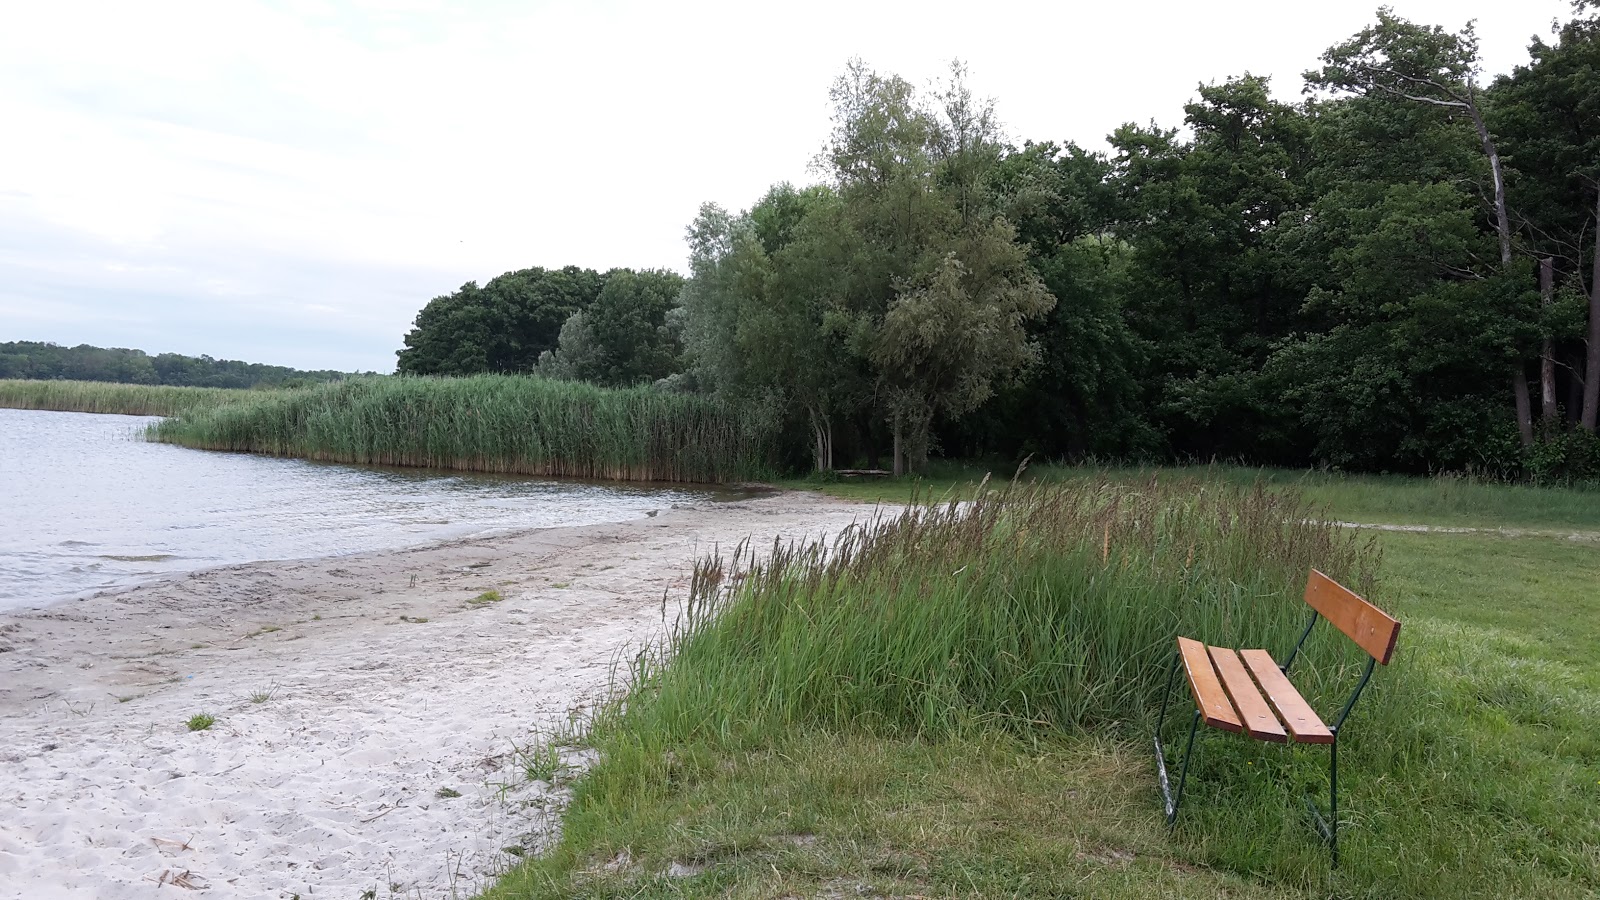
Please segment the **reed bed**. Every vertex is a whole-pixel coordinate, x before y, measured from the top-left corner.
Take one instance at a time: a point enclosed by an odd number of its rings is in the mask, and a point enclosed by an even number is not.
[[[1374,543],[1334,524],[1292,492],[1226,485],[1130,485],[1101,480],[980,490],[975,501],[915,504],[900,514],[850,529],[830,541],[781,544],[762,554],[743,546],[726,558],[711,555],[696,565],[685,612],[661,643],[635,659],[631,694],[601,725],[671,744],[710,736],[769,735],[797,725],[938,736],[971,728],[1075,729],[1146,720],[1160,690],[1176,634],[1188,633],[1212,642],[1287,650],[1306,618],[1302,587],[1312,566],[1370,594],[1379,557]],[[1338,644],[1321,640],[1307,650],[1334,664],[1320,668],[1336,679],[1342,673]]]
[[[482,375],[465,378],[378,377],[353,379],[204,410],[151,426],[151,439],[192,447],[341,462],[592,479],[721,483],[756,478],[768,472],[772,430],[734,409],[702,397],[639,388],[619,390],[525,376]]]
[[[24,380],[0,379],[0,408],[153,416],[173,416],[234,401],[261,397],[263,392],[250,390],[58,380]]]

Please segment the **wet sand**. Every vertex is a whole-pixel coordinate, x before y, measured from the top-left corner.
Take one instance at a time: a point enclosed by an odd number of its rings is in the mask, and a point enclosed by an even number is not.
[[[871,508],[810,494],[784,493],[730,503],[698,503],[621,525],[549,529],[392,552],[225,567],[33,611],[0,614],[0,898],[115,898],[195,894],[214,897],[319,898],[468,896],[515,858],[504,847],[536,851],[553,837],[563,796],[561,786],[529,779],[515,752],[563,729],[606,691],[617,655],[655,635],[683,595],[693,558],[717,546],[828,534],[872,516]],[[190,732],[185,722],[200,712],[216,717],[210,729]],[[469,603],[489,589],[501,592],[499,602]]]

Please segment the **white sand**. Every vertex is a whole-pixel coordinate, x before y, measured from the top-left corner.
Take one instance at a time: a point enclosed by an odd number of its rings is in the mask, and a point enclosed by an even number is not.
[[[534,743],[604,691],[616,653],[658,632],[664,591],[679,599],[694,556],[752,535],[759,547],[777,536],[831,535],[872,510],[807,494],[783,494],[752,500],[668,510],[636,523],[539,531],[397,552],[228,567],[0,619],[0,898],[245,897],[355,899],[370,888],[380,897],[466,897],[513,859],[502,847],[542,847],[557,824],[561,791],[527,780],[513,758],[513,746]],[[505,595],[501,602],[473,608],[465,601],[492,587]],[[190,732],[184,722],[202,711],[217,718],[210,730]],[[439,798],[441,787],[460,791],[460,798]],[[189,873],[179,886],[159,882]]]

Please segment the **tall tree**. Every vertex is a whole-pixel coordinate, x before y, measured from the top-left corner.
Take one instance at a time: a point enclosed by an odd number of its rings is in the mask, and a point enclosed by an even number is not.
[[[1419,26],[1395,15],[1391,9],[1380,6],[1377,23],[1323,53],[1321,70],[1306,73],[1310,87],[1430,106],[1471,122],[1489,167],[1492,186],[1492,212],[1502,271],[1509,269],[1512,261],[1512,236],[1507,203],[1505,173],[1497,145],[1485,119],[1478,84],[1478,40],[1471,22],[1457,35],[1437,26]],[[1520,362],[1511,373],[1518,425],[1524,445],[1533,444],[1532,414],[1525,368]]]
[[[681,351],[680,316],[674,315],[685,280],[671,271],[615,269],[604,274],[604,286],[591,305],[575,313],[562,325],[557,350],[540,355],[540,372],[606,386],[620,387],[651,383],[679,372]]]
[[[834,129],[821,157],[842,202],[841,228],[854,233],[857,245],[837,314],[852,350],[873,363],[878,405],[888,419],[893,439],[893,470],[897,474],[927,458],[929,429],[935,415],[962,416],[992,395],[995,387],[1036,356],[1024,324],[1047,313],[1055,302],[1032,271],[1010,225],[997,218],[987,179],[1001,152],[1000,131],[991,102],[973,97],[961,64],[953,64],[949,80],[926,99],[899,76],[879,75],[856,59],[833,85]]]
[[[605,283],[605,277],[594,271],[570,266],[557,270],[533,268],[504,273],[481,287],[471,281],[452,294],[436,297],[418,313],[412,330],[404,338],[405,347],[397,352],[400,374],[466,375],[482,372],[531,372],[543,352],[556,349],[563,324],[574,313],[594,303]]]
[[[1593,14],[1596,4],[1586,5],[1590,15],[1565,23],[1553,45],[1536,38],[1529,48],[1532,62],[1497,80],[1490,93],[1490,121],[1503,137],[1519,200],[1514,209],[1527,242],[1556,261],[1556,278],[1573,286],[1572,294],[1588,293],[1587,326],[1573,336],[1586,342],[1580,374],[1573,372],[1573,383],[1582,383],[1578,419],[1583,428],[1593,433],[1600,408],[1600,17]],[[1585,276],[1589,279],[1587,292],[1582,289]]]

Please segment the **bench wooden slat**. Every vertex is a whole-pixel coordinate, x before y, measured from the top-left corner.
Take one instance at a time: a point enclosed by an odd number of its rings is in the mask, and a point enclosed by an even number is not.
[[[1211,659],[1204,645],[1190,638],[1178,637],[1178,645],[1193,696],[1206,725],[1238,733],[1242,730],[1241,722],[1219,681]]]
[[[1313,569],[1306,585],[1305,602],[1382,664],[1388,664],[1392,655],[1400,626],[1398,621],[1319,571]]]
[[[1230,648],[1208,647],[1209,652],[1223,686],[1239,716],[1245,733],[1254,739],[1282,743],[1288,742],[1286,732],[1241,662],[1237,653]]]
[[[1298,742],[1324,744],[1333,742],[1334,735],[1275,663],[1268,651],[1260,649],[1239,650],[1239,655],[1293,739]]]

